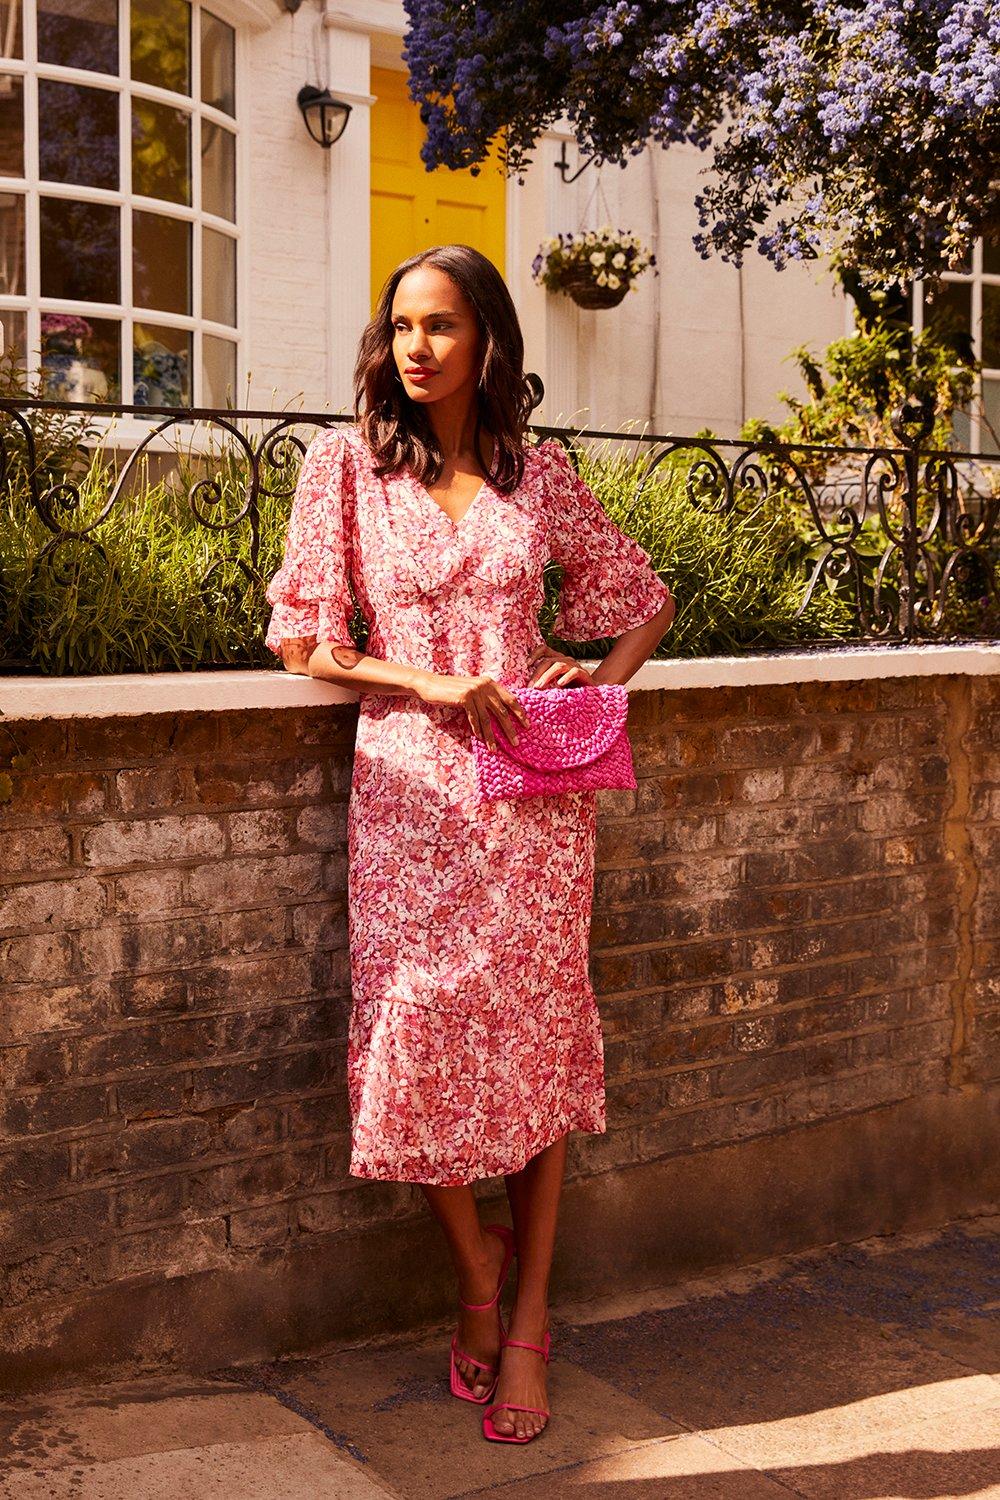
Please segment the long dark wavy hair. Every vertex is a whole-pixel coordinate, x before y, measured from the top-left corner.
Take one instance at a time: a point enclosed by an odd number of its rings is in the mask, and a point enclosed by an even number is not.
[[[407,395],[392,352],[394,334],[391,312],[396,287],[407,271],[428,264],[448,274],[474,308],[480,339],[480,369],[476,397],[477,408],[473,442],[491,486],[505,494],[516,488],[523,478],[525,436],[530,415],[545,394],[540,377],[523,371],[524,342],[516,311],[505,282],[493,262],[473,247],[459,242],[430,247],[399,263],[384,283],[375,312],[361,336],[354,372],[354,408],[357,425],[375,459],[374,472],[379,476],[407,466],[425,486],[437,481],[443,469],[443,457],[424,408]],[[482,455],[480,440],[484,428],[495,436],[494,466],[491,474]]]

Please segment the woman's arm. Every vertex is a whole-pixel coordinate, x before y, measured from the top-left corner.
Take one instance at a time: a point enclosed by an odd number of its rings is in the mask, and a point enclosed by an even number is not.
[[[670,626],[676,613],[676,603],[672,594],[652,618],[618,636],[610,651],[590,674],[591,682],[599,684],[625,684],[652,654]]]
[[[355,648],[328,641],[314,643],[314,649],[306,653],[306,673],[314,678],[335,683],[359,692],[366,690],[396,696],[410,695],[419,696],[418,683],[427,676],[425,672],[410,665],[371,656]],[[302,670],[290,666],[288,670]]]

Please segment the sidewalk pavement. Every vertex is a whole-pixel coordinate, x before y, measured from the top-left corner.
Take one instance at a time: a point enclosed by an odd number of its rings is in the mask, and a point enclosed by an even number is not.
[[[757,1500],[927,1500],[1000,1497],[1000,1217],[969,1220],[920,1235],[886,1237],[786,1258],[606,1304],[553,1307],[549,1428],[528,1446],[486,1443],[480,1432],[480,1409],[450,1397],[447,1382],[448,1327],[430,1336],[215,1372],[210,1378],[169,1374],[9,1401],[0,1411],[0,1500],[379,1500],[465,1500],[486,1495],[514,1500]]]

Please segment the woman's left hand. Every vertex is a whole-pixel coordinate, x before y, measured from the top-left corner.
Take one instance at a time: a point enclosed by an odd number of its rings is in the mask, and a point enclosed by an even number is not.
[[[530,654],[528,660],[529,668],[533,669],[533,673],[527,685],[535,688],[556,687],[568,687],[592,681],[591,673],[577,660],[559,652],[543,641]]]

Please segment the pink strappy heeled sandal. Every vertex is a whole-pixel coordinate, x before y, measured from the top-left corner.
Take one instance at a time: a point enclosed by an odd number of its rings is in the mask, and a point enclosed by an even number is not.
[[[479,1404],[486,1404],[494,1394],[499,1376],[499,1368],[474,1358],[457,1348],[457,1332],[452,1338],[450,1360],[450,1389],[453,1396]],[[512,1230],[503,1224],[489,1224],[484,1229],[499,1236],[505,1245],[505,1253],[500,1272],[496,1291],[491,1299],[483,1304],[471,1304],[459,1298],[461,1305],[470,1310],[482,1310],[496,1305],[502,1291],[512,1262],[516,1254],[515,1239]],[[458,1370],[456,1361],[459,1357],[485,1370],[494,1370],[493,1378],[489,1387],[482,1396],[474,1395]],[[500,1322],[501,1346],[507,1340],[502,1316],[497,1309]]]
[[[528,1436],[518,1436],[513,1433],[505,1434],[498,1431],[492,1421],[492,1417],[495,1412],[502,1409],[527,1411],[550,1417],[550,1409],[542,1409],[505,1402],[491,1405],[483,1416],[482,1422],[483,1434],[488,1440],[500,1442],[525,1443],[532,1441],[548,1428],[548,1421],[539,1431]],[[540,1346],[521,1340],[504,1337],[504,1346],[513,1345],[530,1349],[541,1354],[547,1364],[549,1360],[551,1341],[550,1331],[546,1329],[544,1346]]]

